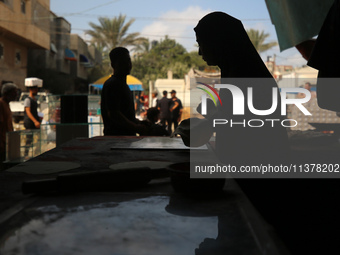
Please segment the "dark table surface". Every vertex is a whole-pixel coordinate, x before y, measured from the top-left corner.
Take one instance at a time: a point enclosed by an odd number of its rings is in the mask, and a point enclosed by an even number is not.
[[[57,177],[58,173],[37,175],[21,173],[1,172],[0,176],[1,180],[0,195],[0,254],[288,254],[281,242],[271,227],[264,221],[232,179],[227,180],[223,192],[216,196],[196,197],[182,195],[173,191],[169,178],[154,179],[147,185],[134,190],[95,192],[77,192],[65,194],[25,195],[21,194],[21,185],[23,181]],[[68,171],[72,173],[106,170],[112,164],[137,161],[185,162],[189,160],[189,151],[181,149],[131,149],[131,144],[142,140],[138,137],[97,137],[90,139],[75,139],[60,146],[29,161],[30,162],[69,162],[78,163],[81,167]]]

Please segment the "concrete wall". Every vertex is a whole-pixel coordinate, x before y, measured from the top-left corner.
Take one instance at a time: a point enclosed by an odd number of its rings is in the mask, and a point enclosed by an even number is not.
[[[28,49],[50,49],[50,37],[49,35],[50,23],[46,21],[46,18],[49,22],[49,12],[50,0],[35,0],[25,1],[25,7],[21,6],[21,1],[15,0],[7,0],[3,2],[0,2],[0,15],[1,19],[0,24],[0,43],[3,49],[3,56],[0,57],[0,82],[4,80],[8,81],[12,81],[17,84],[20,88],[24,90],[24,80],[27,76],[27,69]]]
[[[49,49],[50,45],[49,28],[49,22],[45,22],[46,17],[48,20],[49,6],[49,1],[35,0],[27,1],[26,0],[25,13],[22,12],[21,7],[21,1],[10,1],[10,4],[0,2],[0,16],[2,21],[0,23],[0,31],[3,35],[5,32],[7,39],[9,36],[12,40],[19,41],[23,41],[22,43],[31,47],[42,48]]]
[[[70,45],[70,49],[75,53],[77,57],[77,61],[75,61],[71,64],[75,65],[76,76],[83,79],[87,79],[87,70],[80,62],[80,53],[88,58],[88,47],[84,40],[78,35],[76,34],[71,34]]]
[[[51,44],[51,49],[47,50],[29,50],[29,63],[28,70],[29,76],[33,76],[38,77],[44,80],[44,88],[45,88],[56,94],[73,93],[77,92],[82,93],[88,89],[87,76],[87,68],[80,63],[80,53],[91,59],[87,45],[82,38],[77,35],[71,35],[71,25],[67,20],[62,17],[59,17],[52,12],[49,13],[51,32],[50,36]],[[71,49],[75,54],[76,61],[65,59],[65,49]],[[98,52],[92,51],[96,55],[100,54]]]
[[[89,56],[91,60],[94,64],[102,63],[102,52],[98,51],[94,46],[90,45],[88,46]]]
[[[310,82],[312,85],[316,84],[317,80],[318,72],[317,70],[307,66],[301,68],[297,68],[292,72],[288,74],[282,75],[282,79],[277,82],[277,83],[280,88],[287,87],[295,87],[303,86],[306,82]]]
[[[27,47],[21,44],[10,40],[0,35],[0,43],[3,48],[3,55],[0,61],[0,83],[4,80],[8,81],[12,81],[18,85],[22,89],[24,89],[24,80],[26,77],[27,71],[26,66],[27,68]],[[20,60],[18,59],[20,56]]]
[[[55,34],[56,32],[55,40],[56,40],[55,44],[58,51],[56,56],[57,60],[57,70],[62,73],[69,74],[70,74],[70,62],[69,60],[65,60],[65,48],[69,48],[70,42],[70,35],[71,27],[70,23],[65,20],[64,18],[60,17],[56,17],[53,22],[53,26],[52,28],[54,32]]]

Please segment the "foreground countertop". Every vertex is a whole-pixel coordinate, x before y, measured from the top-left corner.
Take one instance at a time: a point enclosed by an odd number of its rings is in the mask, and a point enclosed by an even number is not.
[[[109,192],[81,192],[68,194],[38,195],[21,195],[21,182],[54,177],[59,173],[34,175],[30,174],[2,172],[1,177],[1,185],[0,220],[0,253],[23,254],[188,254],[287,254],[286,250],[271,228],[259,215],[233,180],[228,179],[222,193],[215,196],[187,196],[173,192],[169,178],[153,180],[146,186],[133,190]],[[155,150],[130,148],[131,144],[144,138],[118,137],[99,137],[90,139],[76,139],[35,158],[30,162],[76,162],[80,167],[69,171],[73,173],[105,170],[111,165],[116,163],[148,160],[164,162],[184,162],[189,160],[189,154],[187,150],[173,148]]]

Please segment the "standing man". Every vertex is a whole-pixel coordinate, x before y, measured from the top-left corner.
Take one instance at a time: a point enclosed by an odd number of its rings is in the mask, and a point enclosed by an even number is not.
[[[1,92],[2,96],[0,99],[0,170],[2,170],[2,162],[5,160],[6,156],[6,133],[9,132],[13,131],[12,116],[12,114],[9,106],[9,102],[13,101],[16,99],[17,93],[17,87],[15,84],[11,83],[6,83],[2,85],[2,87]]]
[[[156,92],[152,92],[152,102],[151,107],[157,107],[158,101],[158,97],[157,99],[158,93]]]
[[[172,124],[171,118],[170,105],[172,101],[172,100],[167,98],[167,96],[168,92],[164,90],[163,93],[163,98],[158,101],[158,105],[157,107],[159,111],[160,109],[160,121],[163,126],[165,126],[165,123],[167,123],[167,131],[168,131],[170,135],[172,132],[171,128]]]
[[[310,82],[306,82],[304,86],[304,88],[308,90],[311,94],[311,98],[316,98],[316,92],[311,90],[312,86]]]
[[[176,92],[177,91],[173,90],[170,92],[171,96],[172,102],[170,110],[171,112],[172,121],[174,124],[174,129],[175,131],[180,121],[183,109],[183,107],[181,101],[181,100],[176,97]]]
[[[140,97],[138,93],[138,91],[135,96],[134,102],[135,106],[135,113],[136,115],[140,115],[140,108],[141,110],[140,103]]]
[[[24,125],[25,129],[29,130],[36,129],[40,129],[41,120],[39,116],[38,115],[38,105],[36,97],[38,90],[39,87],[42,87],[42,80],[37,78],[26,78],[25,81],[25,86],[29,88],[29,97],[27,97],[24,101]],[[33,134],[27,134],[26,139],[26,146],[28,146],[30,146],[33,140]],[[28,156],[29,148],[30,147],[25,148],[25,156]]]
[[[101,110],[104,126],[104,136],[135,136],[137,132],[140,134],[144,132],[146,128],[137,121],[135,117],[134,100],[130,89],[126,82],[127,75],[131,72],[132,65],[129,52],[126,48],[120,47],[112,49],[109,55],[110,56],[111,66],[113,69],[113,75],[104,83],[101,98]]]
[[[141,91],[139,98],[140,102],[140,112],[144,112],[145,108],[145,98],[144,91]]]
[[[35,82],[30,82],[28,79],[35,79],[33,78],[32,78],[25,79],[25,86],[29,88],[29,97],[27,97],[24,101],[24,110],[25,108],[24,115],[24,125],[26,129],[39,129],[41,121],[38,115],[38,105],[37,101],[36,96],[38,92],[38,87],[42,86],[42,80],[39,79],[41,82],[39,82],[40,86],[34,83]]]
[[[311,90],[312,86],[310,82],[306,82],[304,86],[301,85],[300,87],[304,87],[303,88],[308,90],[311,94],[311,98],[316,98],[316,92]],[[307,96],[303,93],[298,93],[297,96],[299,98],[304,98]]]

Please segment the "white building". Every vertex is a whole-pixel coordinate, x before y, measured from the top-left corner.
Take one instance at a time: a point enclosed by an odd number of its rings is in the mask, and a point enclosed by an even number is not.
[[[182,101],[183,107],[183,119],[190,117],[190,114],[195,114],[196,108],[200,102],[200,95],[202,94],[202,90],[196,89],[198,82],[206,83],[212,85],[220,81],[220,73],[210,73],[202,72],[197,70],[191,69],[187,75],[185,75],[184,79],[173,79],[171,70],[168,73],[168,79],[156,79],[154,86],[150,86],[150,94],[155,91],[158,93],[158,98],[161,99],[163,95],[164,90],[168,91],[169,94],[171,90],[176,90],[176,96]],[[170,95],[167,96],[170,97]]]
[[[307,82],[311,83],[311,85],[315,85],[317,81],[318,71],[315,69],[308,66],[304,66],[300,68],[296,68],[291,72],[287,74],[283,74],[281,79],[279,79],[277,83],[280,88],[285,87],[297,87],[302,86]]]

